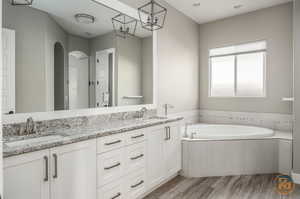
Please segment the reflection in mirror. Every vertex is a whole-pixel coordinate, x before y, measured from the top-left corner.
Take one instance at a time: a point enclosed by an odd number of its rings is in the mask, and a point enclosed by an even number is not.
[[[3,0],[3,49],[4,53],[3,94],[3,114],[39,112],[62,110],[71,110],[89,108],[149,104],[153,104],[153,45],[152,32],[143,29],[138,22],[135,36],[117,37],[113,28],[112,19],[120,13],[89,0],[53,0],[33,1],[33,6],[12,6],[9,0]]]

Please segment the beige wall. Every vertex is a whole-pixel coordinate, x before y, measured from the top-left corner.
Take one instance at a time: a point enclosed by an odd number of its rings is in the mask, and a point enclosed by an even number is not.
[[[168,10],[168,14],[166,20],[165,27],[158,31],[158,87],[158,109],[162,112],[162,105],[166,103],[174,105],[176,107],[170,112],[179,112],[191,110],[199,108],[199,52],[199,25],[175,9],[162,1],[162,5],[166,6]]]
[[[76,51],[80,51],[86,53],[84,54],[89,55],[90,51],[89,44],[89,39],[88,39],[73,35],[69,35],[68,38],[68,52]]]
[[[143,103],[146,104],[152,104],[153,102],[153,41],[152,37],[147,37],[142,39],[142,87]]]
[[[275,113],[292,113],[292,108],[291,103],[281,101],[281,98],[292,96],[292,3],[282,5],[265,9],[242,15],[233,17],[202,25],[200,25],[200,108],[205,109],[235,111],[264,112]],[[248,42],[266,39],[268,45],[267,54],[267,98],[208,98],[208,50],[212,48]]]
[[[46,70],[51,70],[54,64],[51,58],[54,56],[54,44],[56,41],[60,41],[64,47],[65,50],[67,42],[65,33],[46,13],[27,7],[11,6],[7,1],[3,1],[3,27],[15,30],[16,32],[16,110],[17,113],[30,112],[39,112],[49,110],[54,110],[48,105],[51,104],[51,99],[47,96],[50,96],[46,88],[54,85],[50,81],[53,76],[48,76]]]
[[[135,37],[128,37],[125,39],[119,37],[117,38],[118,70],[118,82],[117,86],[118,92],[118,106],[143,104],[141,99],[124,99],[124,96],[142,96],[142,39]]]

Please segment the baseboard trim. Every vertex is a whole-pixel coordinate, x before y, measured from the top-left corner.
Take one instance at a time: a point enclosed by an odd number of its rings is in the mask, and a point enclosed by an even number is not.
[[[299,174],[292,172],[292,178],[294,182],[294,183],[299,184],[300,184],[300,174]]]

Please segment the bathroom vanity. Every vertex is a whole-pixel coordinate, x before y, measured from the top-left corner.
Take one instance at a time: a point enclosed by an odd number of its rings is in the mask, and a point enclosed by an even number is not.
[[[105,126],[102,122],[101,126],[96,124],[82,127],[62,129],[57,128],[56,132],[44,136],[19,140],[15,137],[4,143],[4,196],[8,199],[28,198],[33,199],[64,199],[68,198],[77,199],[87,198],[92,199],[115,199],[120,198],[129,199],[140,198],[171,178],[177,175],[181,168],[181,147],[180,124],[181,118],[159,118],[153,117],[153,119],[136,119],[111,121]]]
[[[4,165],[4,191],[3,195],[5,199],[129,199],[140,198],[176,175],[181,169],[180,118],[156,117],[156,110],[173,107],[168,105],[157,107],[157,73],[157,33],[143,28],[139,20],[145,15],[138,16],[138,11],[118,1],[94,0],[79,0],[75,1],[57,0],[33,1],[32,6],[16,6],[5,0],[3,4],[3,22],[2,26],[3,38],[4,71],[3,104],[3,129],[4,145],[3,149]],[[155,110],[154,114],[144,114],[148,110]],[[120,16],[129,21],[116,20]],[[131,113],[138,113],[137,117]]]

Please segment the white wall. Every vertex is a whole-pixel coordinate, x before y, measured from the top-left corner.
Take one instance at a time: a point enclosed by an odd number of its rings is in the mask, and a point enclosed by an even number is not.
[[[257,11],[201,25],[200,26],[200,108],[202,109],[232,111],[253,112],[284,113],[292,113],[292,108],[291,103],[286,102],[282,102],[281,98],[292,96],[292,3],[286,4]],[[244,43],[259,40],[266,40],[268,48],[267,53],[267,98],[208,98],[208,73],[208,53],[209,49],[223,46]]]
[[[169,111],[173,113],[192,110],[199,108],[199,25],[169,5],[162,1],[162,5],[166,6],[168,12],[164,28],[158,31],[158,107],[159,111],[162,111],[162,105],[166,103],[172,104],[176,107]]]
[[[293,171],[298,174],[300,174],[300,81],[299,77],[300,71],[300,36],[299,38],[300,32],[300,1],[296,0],[295,2],[294,0],[294,86],[295,100],[293,110],[294,108],[294,117],[295,123],[294,121],[293,138]]]

